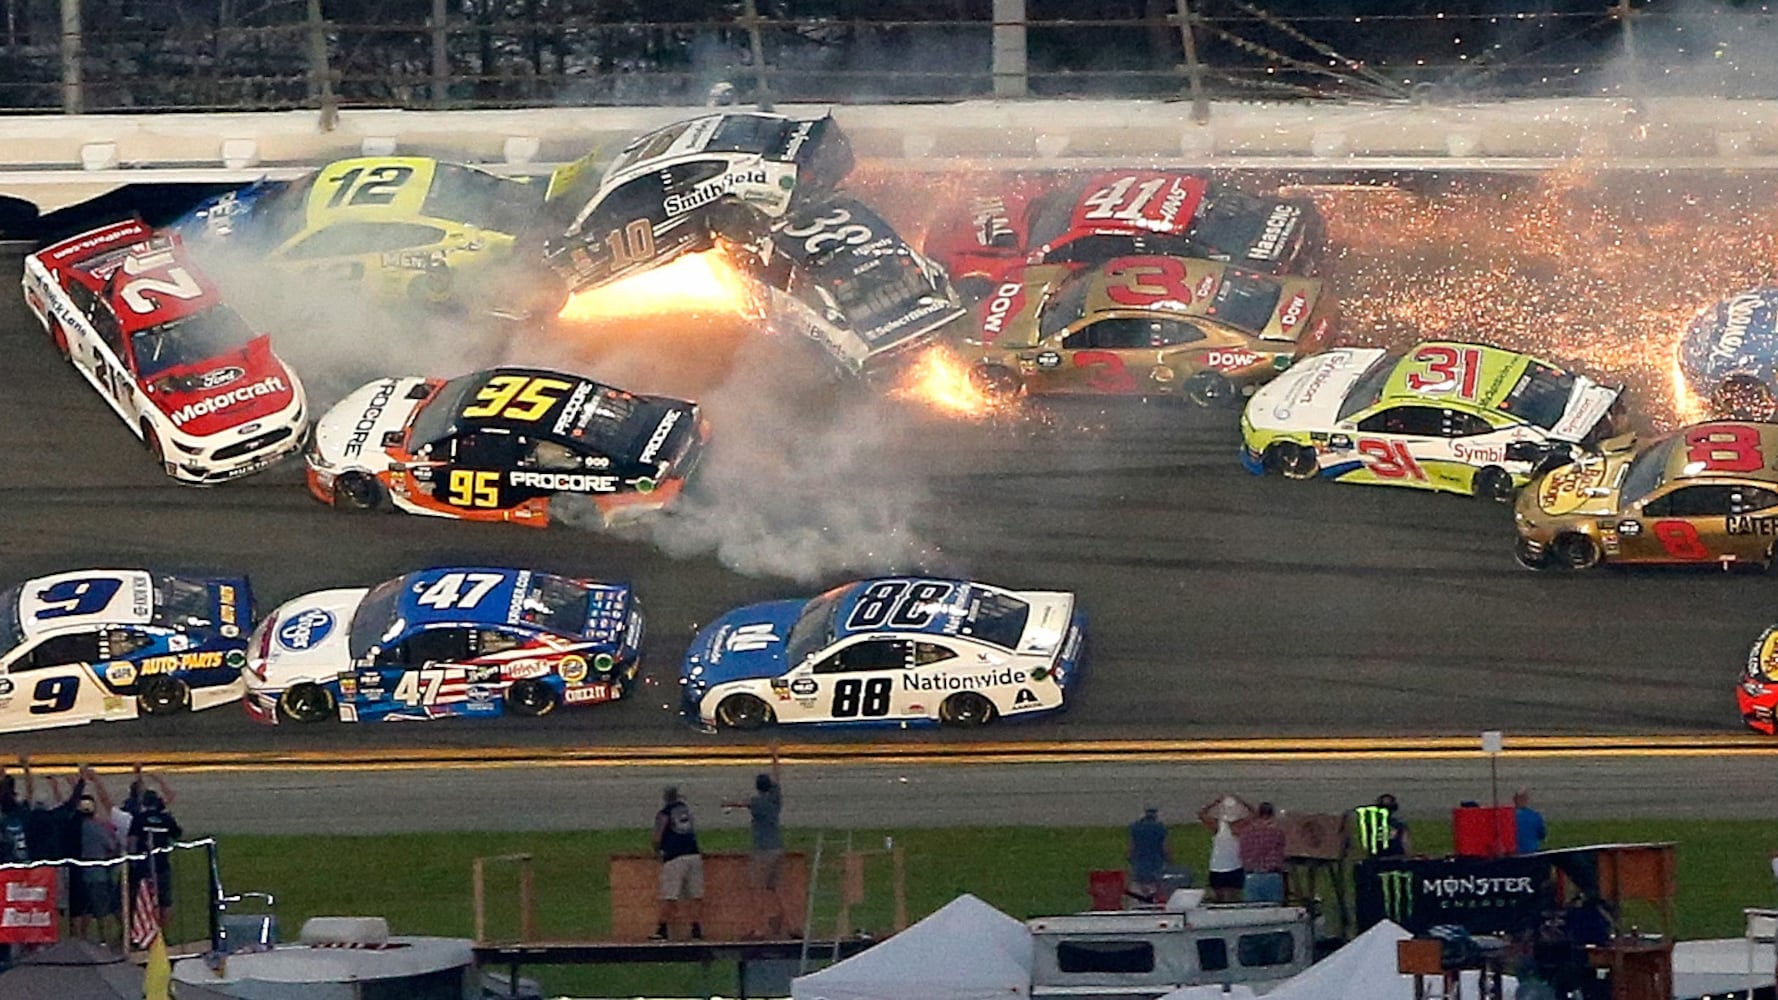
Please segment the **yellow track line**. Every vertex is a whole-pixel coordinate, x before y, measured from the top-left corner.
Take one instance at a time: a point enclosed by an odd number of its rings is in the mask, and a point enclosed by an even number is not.
[[[1484,756],[1476,737],[1408,736],[1387,738],[1139,740],[940,743],[804,743],[780,745],[779,754],[784,763],[924,766],[1026,763],[1149,763],[1201,761],[1266,762],[1472,759]],[[126,769],[138,762],[151,769],[196,772],[225,772],[278,770],[337,771],[746,765],[758,764],[770,751],[763,745],[721,745],[705,747],[633,746],[589,748],[511,747],[419,748],[339,750],[94,752],[87,754],[56,752],[33,755],[33,766],[57,773],[88,763],[105,772]],[[1601,736],[1566,735],[1513,737],[1507,740],[1506,754],[1518,758],[1778,756],[1778,741],[1749,734],[1701,734],[1693,735]]]

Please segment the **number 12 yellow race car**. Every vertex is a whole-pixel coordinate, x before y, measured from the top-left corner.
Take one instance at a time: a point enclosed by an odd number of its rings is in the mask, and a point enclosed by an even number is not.
[[[1303,359],[1282,376],[1256,392],[1242,416],[1243,464],[1256,475],[1274,472],[1296,479],[1327,478],[1341,481],[1449,491],[1505,501],[1539,469],[1618,434],[1624,422],[1618,390],[1526,355],[1477,344],[1427,341],[1403,356],[1376,349],[1346,348]]]

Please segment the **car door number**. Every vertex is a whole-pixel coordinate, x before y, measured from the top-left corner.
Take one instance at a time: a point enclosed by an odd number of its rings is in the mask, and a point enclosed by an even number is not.
[[[1360,438],[1357,444],[1358,451],[1365,456],[1365,463],[1372,473],[1383,479],[1410,479],[1423,481],[1427,479],[1426,474],[1413,455],[1407,443],[1379,438]]]
[[[1696,527],[1686,520],[1662,520],[1654,523],[1652,532],[1668,555],[1676,559],[1689,560],[1700,560],[1708,558],[1711,554],[1707,546],[1703,543]]]
[[[866,680],[857,678],[844,678],[835,683],[831,713],[834,718],[881,717],[889,715],[893,678],[880,677]]]
[[[448,673],[445,669],[424,669],[403,672],[394,693],[394,699],[408,706],[429,706],[436,703]]]
[[[29,714],[36,715],[56,714],[68,711],[74,707],[80,688],[80,678],[77,674],[43,678],[35,686],[32,697],[36,704],[30,705]]]

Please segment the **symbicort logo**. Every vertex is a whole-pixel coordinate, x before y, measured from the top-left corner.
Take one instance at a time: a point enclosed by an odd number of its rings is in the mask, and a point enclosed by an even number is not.
[[[278,644],[288,650],[299,652],[312,648],[326,639],[335,627],[335,618],[328,610],[316,608],[300,612],[288,619],[277,629]]]

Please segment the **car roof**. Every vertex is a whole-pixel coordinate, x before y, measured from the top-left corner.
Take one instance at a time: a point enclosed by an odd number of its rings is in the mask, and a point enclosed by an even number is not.
[[[144,240],[96,253],[73,264],[67,273],[108,304],[126,335],[206,311],[222,302],[220,290],[194,261],[180,238],[173,232],[159,232]]]
[[[836,605],[833,634],[835,641],[857,635],[882,633],[942,635],[968,639],[961,631],[970,611],[969,598],[975,593],[984,592],[1018,597],[1014,592],[972,581],[927,577],[883,577],[859,581],[844,588]],[[848,628],[847,623],[871,586],[887,582],[899,582],[911,587],[922,583],[941,584],[953,588],[946,599],[946,604],[923,608],[931,615],[926,623],[918,626],[898,625],[887,621],[870,628]]]
[[[448,403],[452,408],[449,424],[454,434],[470,428],[496,428],[562,440],[571,440],[576,436],[569,429],[586,406],[595,404],[603,394],[616,393],[628,398],[642,398],[583,376],[546,368],[498,367],[464,376],[466,389]],[[482,404],[476,396],[493,380],[502,377],[522,379],[541,378],[566,383],[568,388],[555,393],[547,408],[534,420],[515,420],[497,416],[465,417],[465,411]],[[564,431],[558,433],[553,429],[559,424],[564,425]]]
[[[151,622],[154,611],[154,591],[151,574],[142,570],[95,569],[74,571],[27,580],[14,588],[20,631],[28,638],[91,627],[144,625]],[[102,605],[88,612],[76,614],[65,613],[78,605],[76,590],[82,582],[90,584],[79,592],[90,595],[98,588],[115,587]],[[68,595],[44,596],[58,585],[68,586]]]
[[[1420,343],[1399,357],[1384,383],[1379,403],[1430,402],[1457,408],[1470,408],[1496,412],[1518,383],[1519,377],[1530,363],[1536,362],[1561,372],[1561,368],[1528,355],[1487,345],[1452,341],[1430,341]],[[1435,386],[1414,387],[1410,377],[1423,376],[1427,370],[1425,361],[1417,360],[1428,348],[1458,351],[1477,351],[1481,357],[1474,398],[1462,398],[1448,389]]]
[[[1735,420],[1717,420],[1691,425],[1676,432],[1674,436],[1680,439],[1669,449],[1664,465],[1663,482],[1673,482],[1698,479],[1732,479],[1778,485],[1778,424]],[[1723,463],[1705,461],[1705,457],[1733,458],[1742,452],[1749,428],[1758,436],[1757,457],[1756,468],[1750,469],[1724,468]]]
[[[395,603],[395,613],[405,623],[403,631],[416,627],[439,625],[509,625],[532,631],[552,631],[544,627],[521,619],[523,598],[535,583],[551,580],[567,582],[566,578],[530,570],[492,567],[444,567],[412,572],[401,577],[401,595]],[[496,578],[496,582],[470,607],[439,607],[420,603],[420,598],[443,577],[452,574],[483,574]],[[459,592],[468,595],[471,585],[467,585]]]
[[[422,208],[429,193],[439,160],[423,157],[358,157],[334,161],[321,168],[308,190],[304,204],[305,229],[312,229],[343,221],[380,221],[423,218]],[[390,200],[359,204],[339,198],[347,174],[356,171],[351,183],[354,191],[364,191],[369,173],[378,169],[409,170],[413,174],[399,183],[385,188]]]
[[[674,123],[641,135],[629,142],[613,161],[601,183],[602,190],[668,163],[708,153],[712,158],[734,158],[765,153],[774,143],[748,141],[750,137],[763,134],[768,125],[774,132],[791,119],[785,116],[760,112],[726,112],[701,116]]]
[[[1190,231],[1198,209],[1208,189],[1209,181],[1200,175],[1183,171],[1157,170],[1122,170],[1094,173],[1040,200],[1026,240],[1032,246],[1063,243],[1090,234],[1183,235]],[[1087,196],[1130,177],[1125,201],[1133,200],[1138,185],[1157,180],[1163,185],[1142,207],[1151,209],[1134,218],[1107,213],[1105,218],[1088,218]]]

